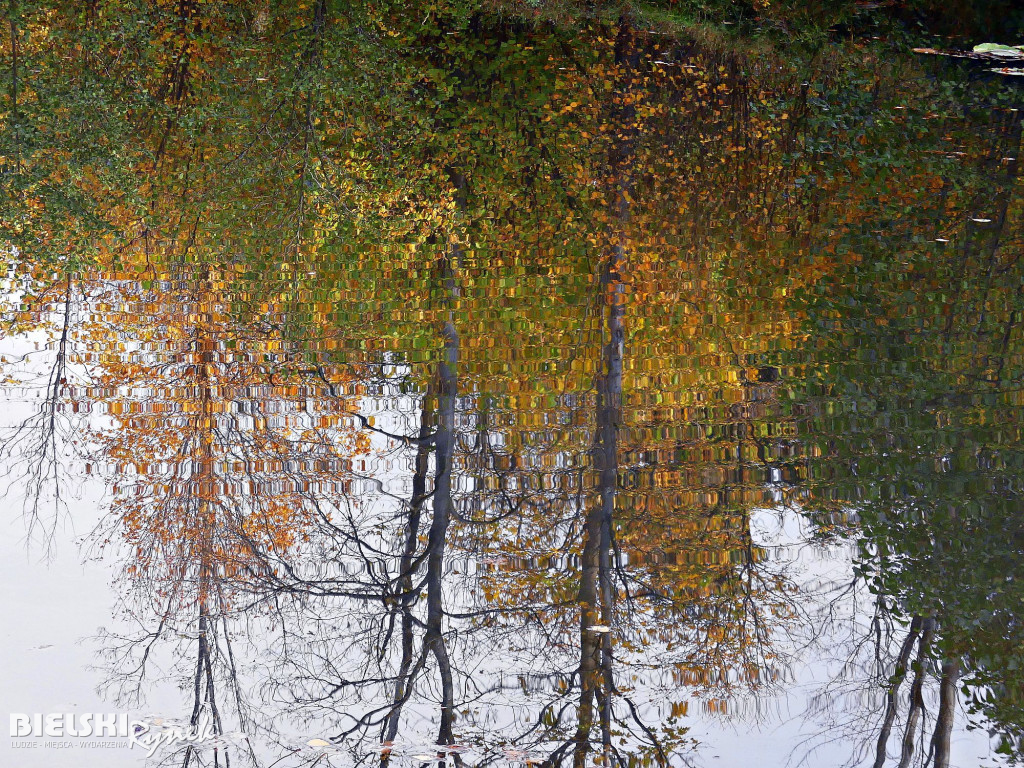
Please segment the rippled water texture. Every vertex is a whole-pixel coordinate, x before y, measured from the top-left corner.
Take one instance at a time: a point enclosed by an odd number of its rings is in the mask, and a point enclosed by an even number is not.
[[[23,12],[14,107],[8,94],[4,139],[3,476],[4,713],[127,713],[155,734],[176,723],[199,740],[159,745],[150,759],[124,736],[2,735],[5,766],[659,766],[968,766],[1005,764],[1020,754],[1024,718],[1024,394],[1024,234],[1017,155],[1021,148],[1020,88],[969,62],[919,55],[896,33],[836,39],[814,54],[692,38],[634,18],[525,25],[479,15],[457,24],[441,10],[339,14],[320,1],[286,13],[186,3],[157,11]]]

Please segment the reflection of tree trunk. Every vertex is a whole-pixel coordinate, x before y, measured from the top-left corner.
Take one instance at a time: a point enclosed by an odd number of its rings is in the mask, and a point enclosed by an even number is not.
[[[612,569],[613,525],[618,468],[618,430],[622,412],[622,390],[625,329],[625,287],[620,273],[626,262],[632,188],[632,166],[635,149],[636,117],[631,84],[637,56],[633,30],[628,17],[620,18],[615,48],[615,60],[619,77],[609,126],[615,133],[609,152],[612,191],[609,202],[610,243],[601,274],[602,330],[602,369],[596,380],[596,433],[592,456],[597,477],[599,500],[588,509],[584,525],[581,583],[578,598],[581,610],[580,702],[578,716],[574,765],[585,766],[596,701],[599,708],[603,748],[607,754],[611,749],[611,720],[614,685],[612,645],[613,601]],[[603,625],[602,631],[594,631],[597,624]]]
[[[934,753],[934,768],[949,768],[951,734],[954,720],[954,711],[957,700],[957,684],[960,672],[959,660],[945,660],[942,666],[939,709],[931,746]]]
[[[196,477],[191,480],[184,500],[186,504],[196,503],[197,521],[196,539],[198,570],[197,578],[198,630],[198,644],[193,703],[190,725],[197,727],[204,705],[209,707],[215,734],[223,733],[222,724],[216,701],[216,691],[212,660],[211,638],[214,631],[209,609],[210,601],[214,599],[217,556],[215,552],[215,542],[218,535],[218,515],[212,499],[218,495],[213,431],[216,418],[212,377],[213,370],[219,361],[216,341],[200,326],[196,343],[199,355],[197,374],[200,408],[193,422],[197,442],[196,459],[199,471]],[[188,768],[196,749],[190,744],[184,755],[183,768]],[[182,578],[186,577],[187,563],[182,563]],[[208,273],[204,271],[203,277],[204,283],[208,278]]]
[[[1004,129],[1005,145],[999,142],[995,148],[993,163],[1000,165],[1006,163],[1006,170],[997,176],[993,198],[989,203],[992,207],[984,216],[993,220],[986,249],[988,259],[985,268],[985,283],[979,305],[979,315],[976,326],[976,333],[980,333],[984,324],[988,304],[987,299],[994,282],[996,267],[996,259],[1006,226],[1010,203],[1014,196],[1018,165],[1016,156],[1020,147],[1022,123],[1019,112],[1010,113],[1009,123]]]
[[[916,615],[912,620],[910,629],[901,647],[896,663],[891,683],[887,695],[887,705],[882,727],[877,741],[876,756],[873,768],[882,768],[886,758],[886,749],[892,726],[897,713],[898,703],[898,692],[901,685],[906,676],[910,655],[921,631],[922,618]]]
[[[908,768],[914,752],[914,741],[917,736],[918,726],[924,712],[923,687],[927,657],[935,628],[935,619],[927,618],[922,621],[922,632],[915,664],[915,673],[909,697],[910,708],[903,740],[899,768]]]
[[[438,738],[438,743],[451,743],[454,701],[452,671],[442,633],[443,608],[442,591],[445,545],[445,539],[452,509],[451,486],[452,466],[455,437],[455,407],[457,388],[456,370],[458,359],[459,337],[450,318],[442,330],[444,338],[444,354],[438,365],[438,423],[435,440],[435,481],[433,501],[433,517],[428,537],[427,608],[427,645],[437,661],[442,685],[441,721]]]
[[[452,481],[459,344],[451,303],[456,293],[450,256],[459,252],[454,246],[451,252],[443,255],[438,264],[438,271],[445,290],[445,304],[449,306],[448,317],[442,329],[443,353],[437,367],[435,380],[428,388],[424,399],[412,487],[412,494],[397,591],[401,598],[401,630],[402,658],[396,680],[391,709],[384,721],[382,732],[385,742],[392,742],[398,733],[402,708],[410,696],[414,679],[424,667],[427,654],[431,654],[437,662],[442,691],[441,714],[437,743],[447,744],[453,742],[454,704],[454,686],[452,668],[443,636],[444,626],[443,583],[446,537],[452,514]],[[422,653],[414,663],[412,606],[418,597],[414,577],[423,559],[416,556],[422,507],[427,497],[432,497],[432,519],[428,534],[426,587],[427,591],[426,633]],[[431,442],[435,450],[434,490],[427,494],[426,485]],[[380,765],[387,765],[390,759],[390,750],[384,749]],[[430,430],[436,418],[436,429],[432,436]]]
[[[610,631],[603,634],[595,630],[601,619],[610,620],[607,610],[610,606],[602,599],[599,613],[598,589],[601,579],[602,562],[601,547],[604,536],[603,507],[595,505],[588,512],[585,524],[585,541],[582,559],[582,575],[578,599],[581,607],[581,626],[580,695],[574,764],[579,768],[586,764],[586,756],[589,750],[589,737],[594,718],[594,701],[599,695],[603,701],[602,714],[602,725],[605,719],[604,713],[609,711],[611,703],[607,701],[610,692],[606,685],[603,696],[598,692],[601,686],[600,674],[603,653],[608,652],[606,679],[611,676],[610,653]],[[610,495],[614,503],[614,487]]]
[[[621,251],[617,245],[610,254],[602,276],[602,292],[611,305],[606,307],[604,328],[603,369],[597,380],[596,439],[592,452],[597,478],[599,501],[588,509],[585,523],[581,583],[579,597],[581,608],[581,705],[577,743],[577,763],[585,756],[587,739],[593,720],[592,708],[596,696],[600,708],[602,742],[607,750],[610,746],[611,697],[614,687],[612,660],[612,637],[610,631],[596,632],[593,627],[599,623],[610,629],[613,619],[612,551],[613,543],[613,525],[618,468],[618,428],[621,421],[625,307],[621,279],[616,269]]]
[[[1022,119],[1020,113],[1011,113],[1007,123],[991,149],[984,171],[989,182],[971,203],[962,238],[961,259],[954,283],[958,285],[970,275],[972,256],[980,261],[974,268],[980,276],[983,272],[985,281],[975,323],[975,333],[980,333],[986,316],[988,294],[998,273],[1006,270],[996,270],[996,260],[1006,227],[1009,207],[1014,195],[1018,173],[1017,157],[1021,139]],[[972,308],[968,305],[959,313],[955,302],[947,315],[944,334],[948,342],[959,322],[963,322],[965,313]],[[1003,363],[1000,359],[999,370],[1001,375]],[[1014,322],[1012,312],[1010,322]]]
[[[197,661],[194,682],[194,703],[189,725],[198,729],[200,717],[204,708],[209,706],[214,734],[220,735],[224,732],[220,713],[216,700],[216,688],[213,667],[213,650],[211,639],[215,631],[214,623],[211,619],[205,598],[201,598],[199,608]],[[188,768],[194,755],[198,755],[197,747],[190,744],[186,749],[182,764],[184,768]],[[219,764],[219,748],[214,748],[215,765]],[[225,753],[225,763],[230,766],[229,757]]]
[[[420,524],[423,504],[427,497],[426,484],[429,465],[430,444],[428,440],[433,425],[434,413],[433,404],[434,388],[429,386],[422,404],[418,447],[415,459],[411,501],[406,526],[406,538],[400,564],[398,592],[401,596],[401,632],[402,657],[396,681],[391,710],[386,719],[382,730],[383,742],[393,742],[398,732],[402,709],[411,692],[412,682],[414,627],[412,607],[416,599],[414,591],[414,574]],[[388,763],[386,755],[383,763]]]

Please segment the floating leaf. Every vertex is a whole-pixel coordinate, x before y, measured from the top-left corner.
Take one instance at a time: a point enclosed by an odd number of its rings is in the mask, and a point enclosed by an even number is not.
[[[1000,56],[1017,57],[1024,58],[1024,46],[1009,46],[1000,44],[988,43],[984,43],[975,46],[972,50],[976,53],[986,53]]]

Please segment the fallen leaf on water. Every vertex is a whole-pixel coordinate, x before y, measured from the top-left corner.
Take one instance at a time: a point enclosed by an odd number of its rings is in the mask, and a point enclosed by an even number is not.
[[[985,53],[1012,58],[1024,57],[1024,47],[1020,46],[1012,46],[990,43],[985,43],[974,46],[973,52],[978,53]]]

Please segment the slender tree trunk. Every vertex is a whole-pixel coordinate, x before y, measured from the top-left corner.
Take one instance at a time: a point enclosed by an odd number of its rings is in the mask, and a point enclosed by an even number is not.
[[[435,437],[435,479],[433,501],[433,517],[428,537],[427,612],[427,643],[437,662],[442,686],[441,719],[438,738],[438,743],[451,743],[453,737],[454,705],[453,676],[443,636],[443,622],[444,612],[442,591],[446,536],[452,513],[452,475],[455,441],[455,423],[457,388],[457,369],[459,353],[459,337],[454,325],[454,312],[450,307],[447,321],[442,329],[444,341],[442,357],[438,364],[438,422]],[[459,252],[453,247],[453,253],[444,255],[440,266],[448,300],[454,299],[454,279],[450,258]]]
[[[886,760],[887,746],[893,724],[897,713],[899,689],[905,679],[911,653],[921,631],[922,618],[916,615],[912,620],[910,629],[902,645],[896,661],[891,683],[887,694],[886,712],[876,745],[876,755],[873,768],[882,768]]]
[[[957,684],[960,673],[960,665],[958,659],[944,661],[942,668],[939,709],[935,729],[932,740],[932,748],[934,752],[934,768],[949,768],[951,734],[954,721],[954,714],[957,701]]]
[[[404,548],[400,562],[400,571],[398,581],[401,614],[400,633],[402,656],[395,684],[391,710],[384,722],[382,730],[382,741],[393,742],[398,734],[402,710],[411,693],[413,684],[414,624],[412,608],[417,596],[413,593],[416,557],[423,504],[427,497],[426,486],[429,466],[430,446],[427,440],[433,426],[434,415],[433,400],[436,389],[432,386],[427,389],[421,411],[421,420],[418,445],[415,459],[411,498],[407,522]],[[381,765],[387,765],[390,753],[385,753]]]
[[[914,752],[914,742],[917,737],[918,725],[924,712],[923,687],[928,652],[935,629],[935,619],[927,618],[922,621],[922,632],[915,664],[915,673],[909,697],[910,708],[903,740],[899,768],[908,768]]]
[[[631,20],[625,16],[620,19],[614,54],[618,77],[608,124],[615,133],[609,151],[609,244],[601,270],[600,289],[602,347],[601,371],[596,380],[595,442],[591,453],[597,478],[598,498],[586,513],[579,599],[581,615],[580,697],[573,764],[579,768],[585,766],[595,717],[594,704],[599,706],[602,746],[606,755],[611,753],[611,725],[614,689],[613,657],[614,589],[612,574],[613,531],[618,469],[618,432],[621,421],[625,333],[626,295],[621,273],[627,261],[636,135],[633,80],[638,58]]]

